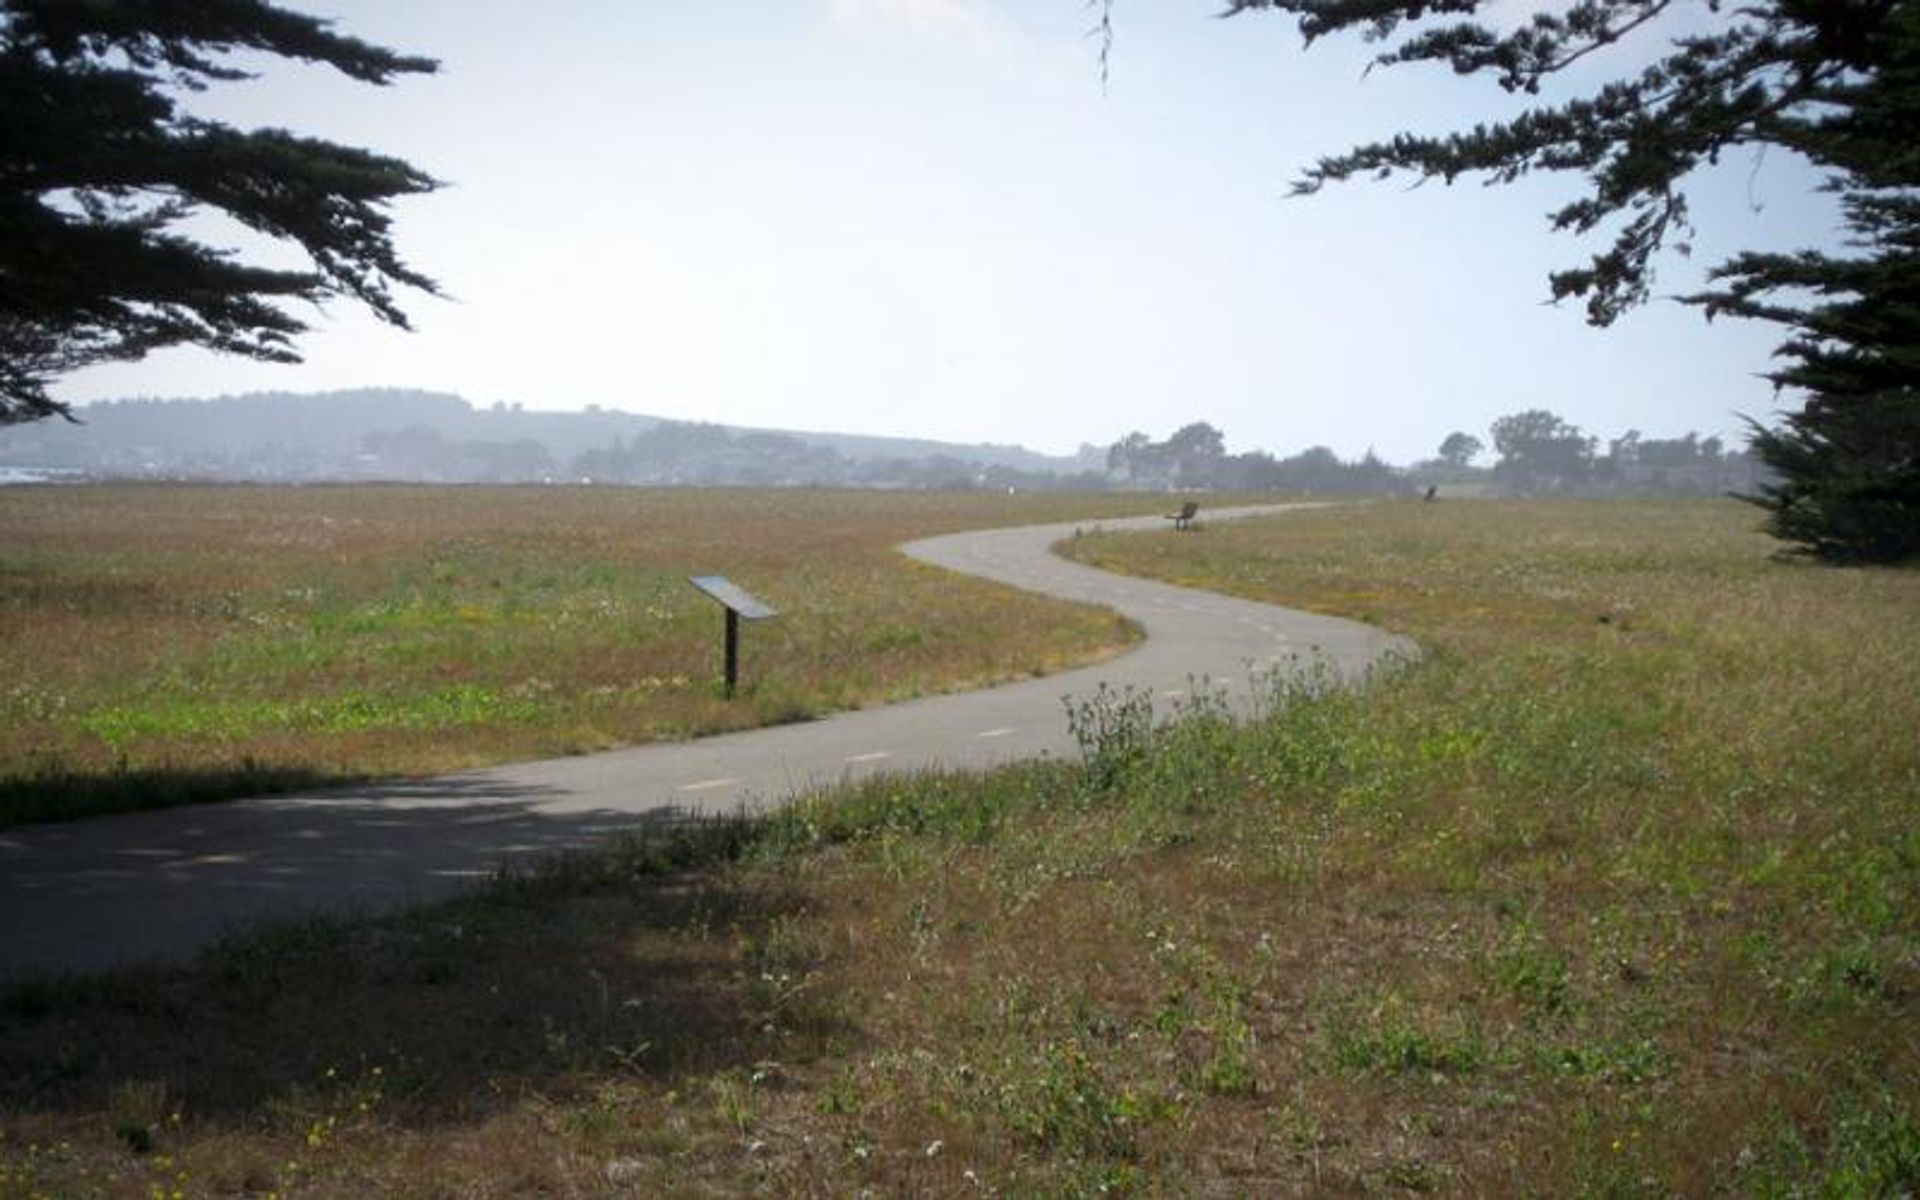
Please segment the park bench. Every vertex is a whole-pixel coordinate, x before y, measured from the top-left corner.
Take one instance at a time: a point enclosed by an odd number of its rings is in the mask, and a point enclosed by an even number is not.
[[[1178,512],[1165,514],[1166,519],[1173,520],[1175,530],[1192,530],[1199,508],[1198,502],[1188,501],[1183,504]]]

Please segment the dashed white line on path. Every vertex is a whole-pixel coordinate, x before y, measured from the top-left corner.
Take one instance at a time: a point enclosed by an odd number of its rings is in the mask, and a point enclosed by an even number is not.
[[[677,790],[684,792],[694,792],[708,790],[738,783],[739,779],[732,777],[722,777],[681,785]]]
[[[1009,735],[1017,731],[1012,727],[1002,727],[981,732],[975,736],[979,739],[992,739]]]
[[[870,752],[845,757],[844,762],[849,764],[860,763],[882,760],[891,757],[890,752]]]

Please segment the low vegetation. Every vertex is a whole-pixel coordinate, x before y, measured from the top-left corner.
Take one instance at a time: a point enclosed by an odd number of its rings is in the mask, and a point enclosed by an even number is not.
[[[1920,1190],[1920,800],[1920,574],[1775,562],[1742,506],[1707,504],[1388,504],[1141,537],[1084,536],[1073,553],[1092,561],[1371,619],[1419,637],[1427,653],[1359,695],[1271,679],[1265,716],[1237,725],[1201,689],[1180,721],[1154,728],[1139,697],[1105,694],[1071,706],[1085,755],[978,776],[923,776],[807,798],[769,817],[657,832],[491,884],[463,902],[375,923],[289,926],[222,943],[191,966],[19,984],[0,996],[0,1196],[55,1194],[1191,1195],[1320,1193],[1890,1195]]]
[[[1121,498],[601,489],[90,487],[4,489],[0,502],[0,824],[573,753],[640,741],[675,739],[1044,672],[1112,652],[1137,636],[1110,614],[947,575],[902,559],[893,547],[912,537],[970,527],[1113,514],[1130,503]],[[783,612],[745,635],[745,688],[735,702],[720,695],[719,610],[686,584],[689,573],[727,573]]]

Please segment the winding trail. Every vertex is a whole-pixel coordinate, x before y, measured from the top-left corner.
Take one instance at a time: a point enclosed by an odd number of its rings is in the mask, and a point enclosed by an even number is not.
[[[882,772],[986,768],[1017,759],[1075,754],[1062,697],[1090,695],[1099,684],[1145,691],[1167,704],[1201,678],[1244,706],[1257,688],[1250,678],[1316,660],[1353,679],[1391,653],[1412,654],[1412,643],[1361,624],[1100,571],[1058,558],[1048,548],[1083,527],[1116,530],[1163,528],[1163,518],[1146,517],[961,533],[910,543],[902,551],[920,561],[1063,598],[1106,605],[1141,623],[1148,638],[1141,647],[1097,665],[975,692],[934,697],[787,726],[307,795],[272,797],[0,831],[0,978],[184,958],[230,929],[255,921],[325,912],[367,913],[442,898],[511,860],[578,846],[621,828],[778,802],[814,787]],[[1206,511],[1208,521],[1280,512],[1296,505]]]

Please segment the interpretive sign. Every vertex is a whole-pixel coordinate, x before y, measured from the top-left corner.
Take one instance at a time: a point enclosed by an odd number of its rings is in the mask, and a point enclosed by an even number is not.
[[[722,575],[690,576],[689,581],[697,588],[721,604],[725,611],[725,637],[724,666],[725,694],[729,699],[735,694],[738,672],[738,626],[740,620],[758,621],[777,616],[777,611]]]

